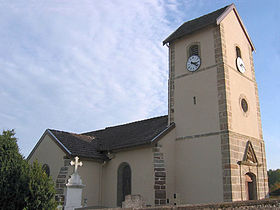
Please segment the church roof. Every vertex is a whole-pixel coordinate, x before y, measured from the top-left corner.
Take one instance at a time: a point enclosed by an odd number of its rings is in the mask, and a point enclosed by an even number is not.
[[[212,26],[219,25],[222,20],[226,17],[229,12],[233,10],[234,11],[247,38],[251,46],[252,50],[256,50],[242,21],[238,13],[234,4],[231,4],[215,11],[195,19],[189,21],[184,23],[176,30],[163,41],[163,45],[164,45],[178,39],[182,38],[182,37],[193,33],[209,26]]]
[[[217,10],[213,12],[200,17],[189,21],[184,23],[174,32],[167,38],[163,41],[163,45],[172,41],[176,39],[178,39],[184,36],[192,33],[206,27],[210,25],[216,25],[217,18],[221,16],[230,5],[223,8]]]
[[[70,133],[68,132],[49,129],[48,130],[52,137],[53,137],[66,153],[73,156],[77,156],[87,158],[103,159],[107,159],[107,156],[103,152],[106,151],[118,150],[137,146],[141,146],[151,144],[167,133],[171,129],[176,125],[174,124],[168,125],[168,118],[166,114],[165,116],[157,117],[139,121],[121,125],[110,127],[100,130],[88,132],[80,134]]]
[[[125,148],[133,146],[137,146],[151,143],[152,140],[168,127],[168,119],[167,115],[165,116],[157,117],[144,120],[121,125],[112,127],[109,127],[102,130],[95,131],[84,133],[84,135],[92,136],[99,141],[99,150],[104,151],[114,150],[119,149]]]

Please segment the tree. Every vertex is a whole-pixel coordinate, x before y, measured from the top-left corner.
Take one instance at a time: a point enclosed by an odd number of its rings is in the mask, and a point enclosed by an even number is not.
[[[17,140],[14,136],[15,134],[13,130],[9,130],[7,131],[3,131],[0,135],[0,201],[1,209],[7,209],[5,210],[14,209],[55,209],[56,205],[54,198],[55,192],[54,185],[49,177],[45,173],[40,166],[36,161],[33,165],[29,165],[28,163],[19,152]]]
[[[30,166],[31,170],[29,170],[29,171],[28,194],[26,198],[27,203],[26,208],[27,209],[54,209],[57,205],[54,199],[55,193],[55,189],[51,179],[42,169],[41,165],[36,161],[35,161],[32,166]]]
[[[0,135],[0,202],[3,209],[23,209],[26,203],[22,195],[26,193],[27,189],[27,178],[26,174],[28,166],[24,161],[22,156],[19,154],[16,139],[14,136],[14,130],[10,131],[3,131],[2,135]]]
[[[280,188],[280,169],[272,170],[271,169],[268,171],[268,175],[269,187],[270,191],[273,191],[279,188]]]

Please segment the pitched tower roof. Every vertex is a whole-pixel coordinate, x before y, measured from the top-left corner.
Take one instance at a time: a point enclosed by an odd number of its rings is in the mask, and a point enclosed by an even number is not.
[[[222,20],[233,10],[234,11],[247,38],[251,46],[252,50],[255,50],[254,46],[240,17],[238,13],[234,4],[231,4],[215,11],[195,19],[188,21],[184,23],[170,35],[163,41],[163,45],[170,43],[187,35],[189,35],[200,30],[210,26],[214,26],[219,25]]]

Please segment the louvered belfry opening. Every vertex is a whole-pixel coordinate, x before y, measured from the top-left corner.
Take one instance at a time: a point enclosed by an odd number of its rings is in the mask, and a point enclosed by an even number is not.
[[[199,50],[198,45],[192,45],[189,49],[189,56],[195,55],[199,55]]]
[[[241,59],[241,51],[239,47],[236,47],[236,55],[237,59],[239,56]]]

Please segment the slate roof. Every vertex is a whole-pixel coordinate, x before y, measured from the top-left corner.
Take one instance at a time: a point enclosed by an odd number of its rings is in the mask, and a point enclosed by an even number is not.
[[[156,139],[162,135],[170,129],[172,129],[175,125],[168,126],[168,118],[166,114],[165,116],[157,117],[140,121],[130,123],[106,128],[105,129],[78,134],[61,131],[50,129],[48,130],[63,148],[67,152],[71,155],[89,158],[101,159],[103,160],[108,158],[103,151],[110,151],[115,150],[150,144]]]
[[[91,132],[84,133],[84,135],[94,136],[99,142],[100,145],[99,150],[111,150],[124,148],[134,146],[142,145],[150,143],[154,138],[167,128],[168,124],[168,119],[167,115],[163,116],[149,119],[130,123],[122,125],[111,127],[105,128],[104,130],[100,130]]]
[[[94,140],[94,138],[89,136],[72,133],[50,129],[49,130],[55,137],[64,147],[67,151],[65,152],[70,152],[70,155],[75,156],[90,158],[102,159],[106,159],[106,156],[97,150],[98,144],[97,146],[97,141]]]
[[[172,41],[180,38],[184,36],[192,33],[208,26],[217,24],[217,18],[221,16],[226,10],[227,8],[231,6],[232,5],[229,5],[225,7],[217,10],[213,12],[200,17],[184,23],[174,32],[163,41],[163,45]]]

